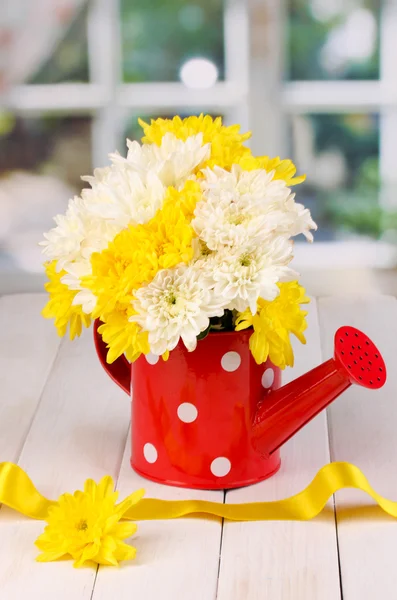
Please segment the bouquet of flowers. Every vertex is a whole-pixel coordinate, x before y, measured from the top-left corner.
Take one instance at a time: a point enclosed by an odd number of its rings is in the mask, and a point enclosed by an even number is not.
[[[304,177],[295,177],[296,169],[291,161],[266,156],[254,157],[245,143],[251,134],[241,134],[239,126],[224,126],[220,118],[200,115],[187,118],[157,119],[147,123],[139,121],[144,133],[141,144],[127,140],[128,152],[125,159],[118,153],[110,154],[110,166],[94,170],[94,175],[81,178],[90,185],[70,201],[66,213],[55,217],[56,226],[47,233],[43,242],[49,300],[42,314],[53,319],[61,337],[69,330],[71,340],[96,317],[103,321],[99,331],[108,348],[107,360],[110,364],[123,353],[131,361],[150,352],[166,359],[180,341],[192,352],[209,332],[253,327],[249,346],[257,364],[269,358],[280,368],[293,364],[293,353],[289,337],[292,332],[304,344],[305,314],[300,305],[309,302],[298,282],[298,275],[289,265],[293,257],[292,237],[302,233],[311,242],[310,230],[316,228],[309,211],[296,202],[290,187],[303,181]]]

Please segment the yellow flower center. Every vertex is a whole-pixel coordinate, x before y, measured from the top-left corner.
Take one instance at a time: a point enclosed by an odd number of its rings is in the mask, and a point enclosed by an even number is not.
[[[88,524],[86,519],[81,519],[76,525],[76,529],[79,531],[86,531],[88,528]]]
[[[234,215],[229,218],[229,223],[232,225],[240,225],[244,223],[245,221],[249,220],[248,217],[240,214],[241,215]]]
[[[240,262],[241,266],[245,267],[249,267],[250,266],[252,262],[252,258],[250,255],[246,254],[245,253],[242,257],[241,255]]]
[[[201,255],[204,256],[208,256],[212,254],[212,250],[209,249],[205,242],[201,242]]]
[[[172,292],[171,291],[167,298],[167,300],[171,305],[175,305],[177,301],[177,299],[174,293]]]

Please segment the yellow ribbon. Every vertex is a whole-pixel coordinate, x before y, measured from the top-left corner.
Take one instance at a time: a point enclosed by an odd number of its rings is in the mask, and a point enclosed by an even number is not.
[[[322,467],[311,482],[304,490],[289,498],[277,501],[235,504],[226,504],[197,500],[170,501],[154,499],[143,499],[125,513],[124,518],[136,521],[145,520],[171,519],[194,515],[212,515],[235,521],[288,520],[309,520],[318,515],[334,493],[343,488],[353,488],[361,490],[371,496],[384,512],[393,517],[397,517],[397,503],[383,497],[374,490],[360,469],[352,464],[344,462],[333,462]],[[8,506],[24,515],[34,519],[45,520],[49,507],[57,503],[47,499],[39,493],[26,473],[17,465],[8,462],[0,463],[0,503]]]

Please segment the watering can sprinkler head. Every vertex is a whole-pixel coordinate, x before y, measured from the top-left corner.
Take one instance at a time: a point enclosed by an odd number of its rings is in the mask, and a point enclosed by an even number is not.
[[[254,419],[252,431],[252,441],[256,450],[264,456],[269,456],[352,384],[357,384],[370,389],[380,389],[386,381],[386,368],[382,356],[374,344],[364,333],[350,326],[344,326],[337,330],[335,337],[334,358],[330,359],[292,382],[268,394],[259,406]]]

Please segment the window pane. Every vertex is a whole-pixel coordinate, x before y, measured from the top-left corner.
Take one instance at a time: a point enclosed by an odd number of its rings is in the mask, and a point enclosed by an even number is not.
[[[88,82],[89,78],[88,63],[87,20],[87,8],[78,12],[78,13],[61,38],[51,55],[47,57],[38,71],[31,78],[30,83],[40,84],[64,82]]]
[[[43,259],[38,244],[44,232],[53,226],[52,218],[56,214],[65,211],[68,199],[81,189],[80,175],[91,172],[90,129],[90,118],[61,117],[23,118],[2,114],[0,120],[0,276],[2,271],[21,271],[40,272]]]
[[[316,239],[324,239],[345,238],[360,234],[378,238],[381,233],[382,222],[378,200],[379,196],[379,120],[376,114],[320,115],[293,116],[290,130],[293,156],[300,173],[304,172],[307,176],[306,182],[296,188],[298,200],[308,207],[319,227]]]
[[[356,79],[377,79],[379,75],[379,27],[380,3],[376,0],[288,0],[289,10],[289,24],[288,47],[289,66],[286,78],[294,80]]]
[[[194,63],[187,68],[187,77],[192,76],[196,84],[202,87],[209,87],[218,73],[218,79],[224,78],[223,21],[222,0],[198,0],[191,2],[184,0],[121,0],[122,24],[123,73],[125,82],[172,81],[178,81],[181,68],[190,60],[194,58],[207,59],[204,63]]]

